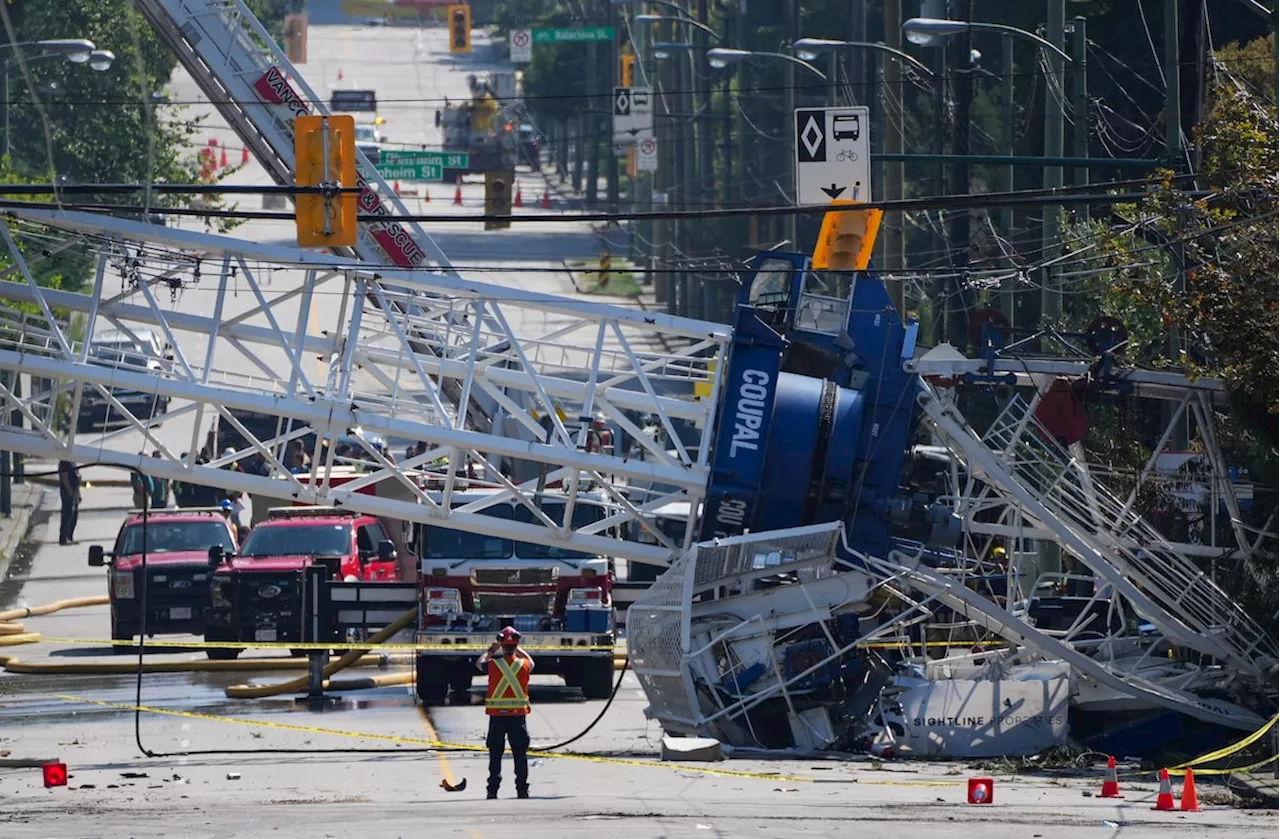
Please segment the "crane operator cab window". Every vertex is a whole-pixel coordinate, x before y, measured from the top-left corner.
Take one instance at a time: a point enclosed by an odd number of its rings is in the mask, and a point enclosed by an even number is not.
[[[810,271],[804,273],[804,282],[796,314],[795,325],[797,329],[833,335],[844,332],[847,326],[853,287],[853,273],[848,271]]]
[[[761,262],[752,279],[746,303],[758,310],[765,319],[777,324],[784,322],[788,316],[792,298],[793,277],[796,272],[796,265],[789,260],[777,258],[765,258]]]

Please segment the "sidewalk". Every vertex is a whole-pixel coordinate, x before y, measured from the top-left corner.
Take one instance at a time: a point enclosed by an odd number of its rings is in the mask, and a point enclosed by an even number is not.
[[[57,490],[31,478],[27,478],[23,484],[14,484],[11,489],[12,511],[11,516],[0,518],[0,581],[7,577],[10,563],[14,557],[20,543],[28,537],[38,515],[45,512],[51,512],[56,515],[58,500]],[[26,466],[28,471],[36,471],[29,460]]]

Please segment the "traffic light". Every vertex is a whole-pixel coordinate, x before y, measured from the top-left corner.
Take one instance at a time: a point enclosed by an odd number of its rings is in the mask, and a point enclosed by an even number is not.
[[[486,172],[485,215],[489,217],[511,215],[512,195],[512,186],[514,182],[514,172]],[[509,219],[497,218],[485,218],[485,230],[505,229],[510,227]]]
[[[357,194],[336,192],[337,188],[353,188],[357,186],[355,133],[354,117],[350,115],[322,116],[295,116],[294,129],[295,151],[295,182],[298,186],[327,187],[334,191],[329,194],[299,194],[295,196],[295,211],[298,245],[302,247],[353,247],[357,240]]]
[[[634,86],[636,55],[629,53],[625,53],[621,56],[620,63],[620,86],[629,88]]]
[[[812,259],[812,267],[817,270],[863,271],[867,269],[884,210],[876,209],[860,210],[841,210],[829,211],[825,214]],[[855,203],[847,199],[835,201],[831,204],[850,205]]]
[[[449,6],[447,10],[447,16],[449,28],[450,53],[471,53],[471,10],[469,5],[458,4]]]

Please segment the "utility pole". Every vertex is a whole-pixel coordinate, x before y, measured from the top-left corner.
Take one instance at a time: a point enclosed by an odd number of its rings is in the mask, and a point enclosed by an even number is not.
[[[1001,38],[1002,52],[1001,104],[1004,110],[1003,131],[1003,152],[1011,157],[1015,154],[1014,123],[1014,39],[1006,36]],[[1017,281],[1015,277],[1009,277],[1002,282],[1002,310],[1011,325],[1017,325],[1016,308],[1016,295]],[[1005,207],[1000,210],[1001,235],[1011,240],[1014,224],[1014,212],[1012,207]],[[1012,164],[1002,167],[1002,190],[1011,193],[1014,188],[1014,168]]]
[[[1075,115],[1073,126],[1073,153],[1075,157],[1088,159],[1089,155],[1089,109],[1087,71],[1087,52],[1086,19],[1082,16],[1077,16],[1073,22],[1073,76],[1075,77],[1073,110]],[[1078,186],[1090,183],[1090,170],[1086,167],[1077,167],[1074,171],[1073,183]],[[1081,204],[1076,212],[1081,219],[1087,221],[1089,217],[1089,209],[1087,204]]]
[[[674,136],[670,94],[671,61],[659,62],[655,60],[648,65],[652,68],[653,78],[652,86],[658,99],[662,106],[660,119],[655,119],[655,131],[658,153],[658,168],[654,176],[654,190],[663,196],[662,210],[669,209],[669,197],[673,158]],[[670,269],[670,244],[672,219],[657,219],[653,223],[653,261],[656,273],[655,284],[655,303],[665,303],[667,314],[674,313],[675,300]],[[646,58],[652,58],[652,49],[649,45],[645,53]],[[670,24],[663,24],[665,35]]]
[[[1052,51],[1046,51],[1045,56],[1049,69],[1046,75],[1044,155],[1051,158],[1063,157],[1065,93],[1063,86],[1064,63],[1061,56]],[[1060,269],[1056,264],[1045,267],[1042,272],[1041,321],[1046,324],[1054,322],[1062,312],[1062,290],[1060,286]],[[1045,206],[1042,210],[1042,245],[1040,260],[1045,261],[1053,260],[1060,238],[1060,215],[1057,207]],[[1048,19],[1046,29],[1046,39],[1061,51],[1065,42],[1065,0],[1048,0]],[[1060,165],[1043,167],[1043,184],[1046,190],[1055,190],[1063,187],[1063,169]]]
[[[782,180],[787,196],[793,203],[797,202],[794,159],[796,158],[794,117],[797,79],[796,64],[788,60],[785,64],[784,99],[784,117],[781,123],[787,142],[788,156],[784,162],[783,176]],[[797,0],[786,0],[785,11],[785,43],[789,45],[795,42],[799,36]],[[795,213],[784,216],[784,237],[789,240],[788,251],[800,252],[800,245],[798,241],[798,219]]]
[[[885,87],[886,101],[895,93],[898,99],[897,115],[884,120],[887,124],[883,135],[885,151],[889,154],[901,154],[903,150],[903,138],[905,110],[905,68],[900,60],[891,64],[886,60],[885,67],[896,66],[898,74],[896,85]],[[901,211],[886,213],[885,224],[886,234],[884,256],[884,270],[901,272],[905,269],[904,222]],[[886,46],[902,51],[902,13],[901,0],[885,0],[883,33]],[[904,164],[900,161],[884,163],[884,198],[890,201],[903,198]],[[888,283],[889,294],[900,314],[905,312],[904,286],[900,279]],[[888,114],[889,108],[882,112]]]
[[[588,99],[587,124],[589,128],[589,137],[587,141],[586,183],[586,207],[594,207],[598,200],[600,120],[601,101],[599,79],[599,66],[597,44],[594,40],[588,43],[587,67],[588,71]]]
[[[612,114],[612,95],[606,98],[609,104],[603,111],[604,134],[607,139],[606,143],[607,163],[606,170],[609,211],[617,214],[619,207],[619,163],[613,135]],[[608,73],[602,76],[606,79],[617,79],[620,85],[620,58],[621,52],[616,34],[605,51],[608,64]],[[602,0],[604,7],[604,15],[607,25],[616,29],[616,7],[607,0]],[[612,84],[607,88],[612,94]]]
[[[1176,171],[1183,169],[1183,153],[1181,123],[1181,87],[1178,0],[1164,0],[1164,73],[1166,85],[1165,130],[1165,157],[1169,167]],[[1170,249],[1171,269],[1174,273],[1173,282],[1175,293],[1180,296],[1185,292],[1185,268],[1182,245],[1174,243]],[[1171,444],[1176,451],[1185,451],[1189,445],[1189,431],[1185,412],[1182,413],[1171,437]],[[1176,364],[1181,359],[1183,333],[1176,325],[1169,330],[1167,353]],[[1166,405],[1165,410],[1167,423],[1172,406]]]
[[[971,29],[966,27],[961,34],[953,59],[956,111],[953,153],[959,156],[953,167],[952,195],[968,195],[970,188],[970,167],[965,157],[970,151],[970,117],[973,92],[971,57],[973,47]],[[969,258],[970,232],[970,212],[962,209],[953,212],[950,222],[950,248],[952,265],[957,271],[947,298],[945,323],[948,342],[957,347],[964,347],[968,341],[966,274]],[[973,0],[966,0],[964,18],[965,22],[972,21]]]

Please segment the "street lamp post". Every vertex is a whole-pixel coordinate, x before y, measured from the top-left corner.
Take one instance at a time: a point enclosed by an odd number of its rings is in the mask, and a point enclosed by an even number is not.
[[[1061,158],[1064,144],[1064,103],[1060,94],[1055,101],[1054,85],[1049,77],[1056,77],[1059,91],[1063,90],[1064,62],[1072,62],[1072,57],[1062,49],[1065,39],[1065,0],[1048,0],[1047,39],[1018,28],[996,23],[928,18],[912,18],[903,23],[903,31],[911,43],[926,44],[938,37],[946,37],[971,30],[996,32],[1009,37],[1017,37],[1033,41],[1048,51],[1049,72],[1046,79],[1045,135],[1044,156],[1048,158]],[[1042,280],[1040,314],[1042,319],[1052,320],[1061,312],[1062,293],[1059,284],[1059,270],[1052,264],[1045,268]],[[1057,212],[1046,208],[1043,213],[1041,252],[1047,258],[1059,237],[1059,218]],[[1043,166],[1043,182],[1047,190],[1063,186],[1063,170],[1061,166]],[[1007,314],[1013,320],[1013,311]]]
[[[94,72],[101,72],[111,68],[115,58],[114,54],[107,50],[98,50],[92,41],[84,39],[55,39],[42,41],[23,42],[6,45],[15,48],[23,46],[40,46],[45,52],[28,59],[22,59],[26,63],[62,58],[72,63],[81,64],[87,63]],[[0,84],[4,92],[4,136],[3,152],[7,157],[11,152],[10,138],[10,118],[9,71],[13,65],[19,63],[19,58],[5,60],[0,71]]]
[[[789,164],[795,157],[794,130],[791,126],[795,109],[795,89],[794,70],[796,66],[804,67],[824,81],[828,81],[828,76],[806,61],[795,56],[777,52],[761,52],[728,48],[714,48],[707,51],[706,56],[709,64],[716,69],[726,68],[729,64],[752,58],[773,58],[787,61],[791,69],[788,75],[788,81],[784,88],[785,135],[789,154],[785,179],[787,196],[794,202],[796,198],[794,179],[794,166]],[[794,250],[798,249],[796,215],[787,214],[785,227],[790,246]]]

